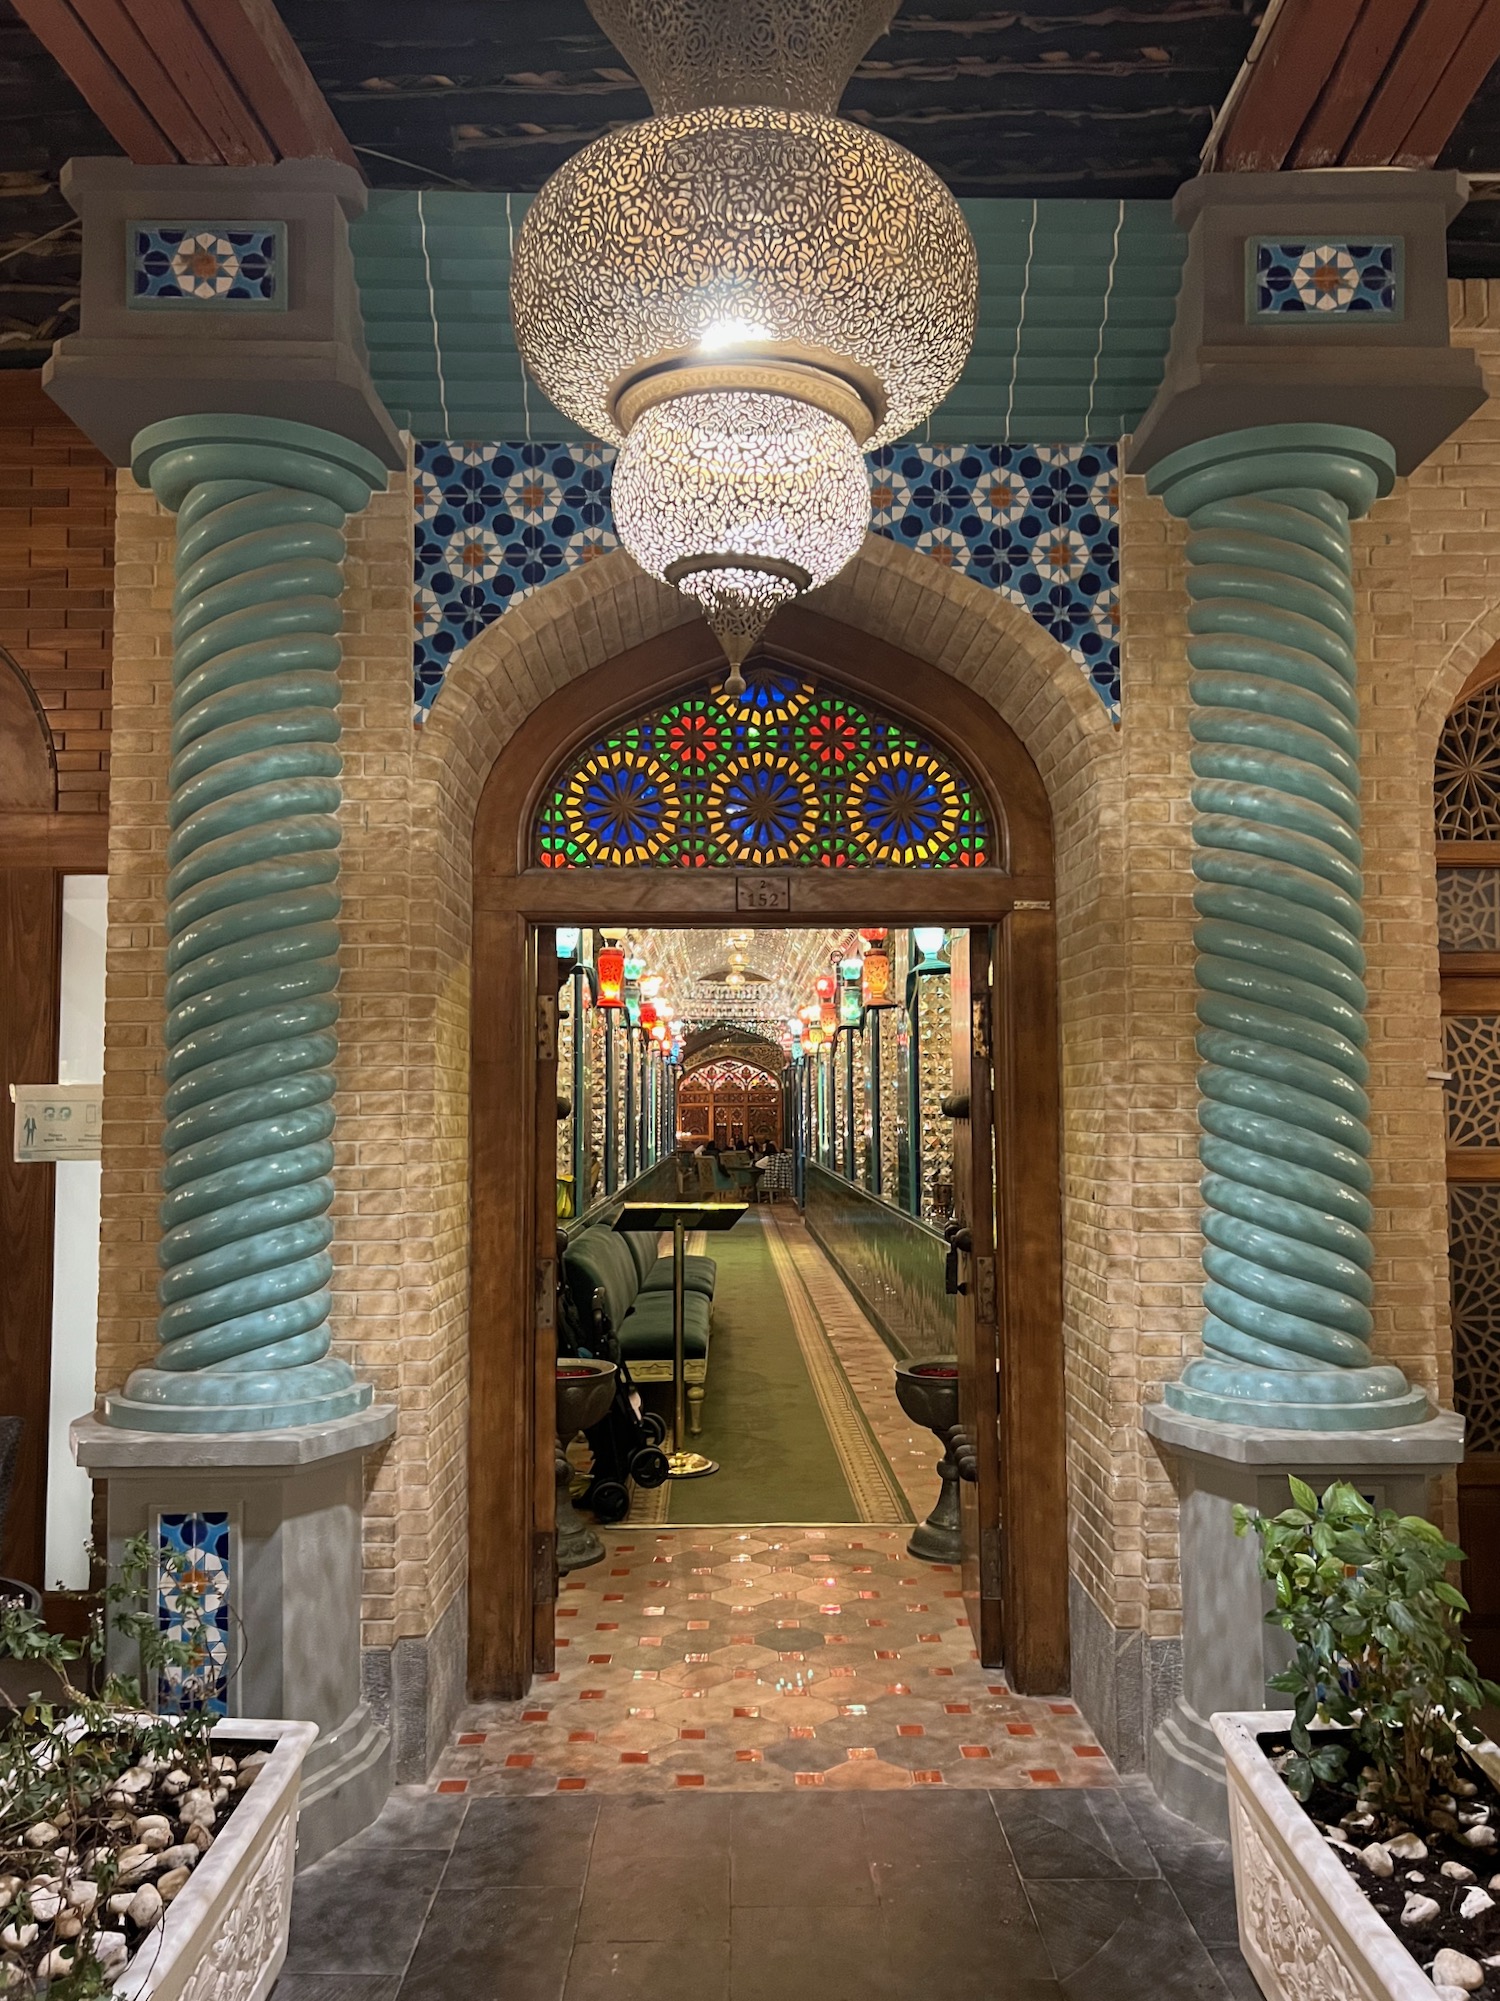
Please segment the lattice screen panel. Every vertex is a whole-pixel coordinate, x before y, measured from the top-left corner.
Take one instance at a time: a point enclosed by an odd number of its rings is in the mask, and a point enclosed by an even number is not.
[[[1500,952],[1500,867],[1472,869],[1439,869],[1437,878],[1439,938],[1440,950],[1451,952]]]
[[[1444,728],[1435,763],[1435,815],[1438,841],[1500,841],[1500,688],[1498,684],[1480,692],[1454,710]]]
[[[1446,1095],[1449,1148],[1500,1148],[1500,1016],[1486,1015],[1447,1016],[1443,1023],[1446,1066],[1452,1075]]]
[[[1455,1182],[1449,1186],[1450,1266],[1455,1357],[1455,1402],[1467,1420],[1466,1448],[1470,1454],[1500,1452],[1500,1182],[1471,1183]]]

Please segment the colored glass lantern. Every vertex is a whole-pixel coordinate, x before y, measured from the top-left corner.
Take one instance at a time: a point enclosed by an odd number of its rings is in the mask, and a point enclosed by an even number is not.
[[[948,961],[943,954],[947,939],[946,930],[941,927],[916,927],[912,933],[913,940],[922,957],[913,970],[920,974],[945,974],[951,970]]]
[[[557,957],[561,960],[574,959],[578,958],[581,942],[581,928],[571,927],[557,927],[555,935]]]
[[[819,1025],[826,1038],[835,1034],[838,1026],[838,1011],[832,999],[823,1002],[820,1009]]]
[[[625,958],[622,951],[614,947],[604,947],[598,952],[596,960],[596,974],[598,986],[597,1005],[602,1008],[619,1009],[624,1005]]]
[[[845,1027],[858,1027],[862,1020],[863,1008],[861,987],[859,983],[843,982],[840,988],[837,1011],[839,1024]]]
[[[658,1009],[653,999],[643,997],[639,1004],[639,1025],[648,1030],[654,1029],[658,1022]]]
[[[864,1006],[875,1008],[892,1005],[891,984],[891,964],[889,956],[884,950],[872,947],[864,956],[862,985]]]
[[[821,1002],[826,1003],[831,1001],[834,996],[836,982],[832,974],[824,974],[818,976],[815,982],[815,990]]]

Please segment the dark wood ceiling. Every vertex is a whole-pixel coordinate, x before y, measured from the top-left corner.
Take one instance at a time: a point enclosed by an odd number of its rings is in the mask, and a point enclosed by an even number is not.
[[[1202,141],[1254,35],[1262,0],[1032,0],[1018,8],[972,0],[906,0],[889,34],[873,46],[844,97],[844,111],[921,153],[959,194],[1167,197],[1194,172]],[[280,0],[281,12],[352,142],[412,163],[403,168],[370,156],[370,177],[380,185],[414,185],[424,173],[478,188],[535,189],[566,155],[610,127],[648,115],[648,101],[580,0]]]
[[[843,101],[846,114],[886,132],[925,157],[960,195],[1168,199],[1195,171],[1207,132],[1249,49],[1265,0],[1028,0],[1013,8],[987,0],[906,0],[892,28],[863,61]],[[566,156],[607,128],[647,114],[646,98],[580,0],[277,0],[282,15],[374,186],[534,190]],[[54,337],[74,325],[79,245],[55,185],[69,156],[119,150],[30,29],[0,0],[0,365],[38,366]],[[1500,71],[1486,81],[1444,152],[1443,163],[1500,175]],[[1452,234],[1455,275],[1500,275],[1500,199],[1473,201]]]

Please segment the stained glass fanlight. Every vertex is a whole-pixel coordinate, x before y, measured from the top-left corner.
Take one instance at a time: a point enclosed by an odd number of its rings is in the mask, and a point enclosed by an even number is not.
[[[957,202],[926,165],[887,137],[833,115],[857,60],[888,24],[895,0],[588,0],[592,11],[648,89],[655,116],[600,137],[561,166],[532,202],[514,250],[511,297],[517,342],[528,369],[554,403],[596,435],[621,445],[613,493],[620,538],[642,566],[697,600],[725,646],[739,693],[739,665],[777,606],[836,573],[860,546],[870,507],[861,451],[909,432],[954,386],[972,344],[977,293],[975,249]]]
[[[747,665],[743,697],[729,699],[706,680],[625,720],[572,759],[546,789],[534,833],[534,859],[545,867],[673,866],[788,867],[984,867],[994,862],[994,836],[981,793],[957,760],[892,715],[770,659]]]

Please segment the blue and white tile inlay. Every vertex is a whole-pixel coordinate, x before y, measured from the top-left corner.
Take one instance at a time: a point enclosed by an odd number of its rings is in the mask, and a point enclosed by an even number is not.
[[[1252,240],[1254,305],[1256,316],[1368,314],[1394,316],[1398,308],[1398,240],[1392,239],[1317,245],[1260,238]]]
[[[280,223],[251,224],[145,223],[129,224],[131,246],[129,304],[140,307],[276,309],[284,306],[285,227]]]
[[[227,1511],[183,1512],[162,1510],[157,1517],[158,1574],[156,1615],[159,1629],[167,1638],[196,1647],[199,1657],[191,1667],[166,1669],[158,1676],[157,1709],[164,1714],[202,1709],[216,1716],[228,1715],[231,1665],[231,1520]]]
[[[1001,592],[1029,613],[1073,655],[1112,714],[1118,713],[1119,532],[1117,451],[1113,445],[945,447],[910,443],[871,453],[872,529]],[[453,658],[493,620],[536,587],[616,547],[609,491],[614,452],[604,446],[427,442],[417,444],[415,484],[414,696],[417,722],[424,720]]]

